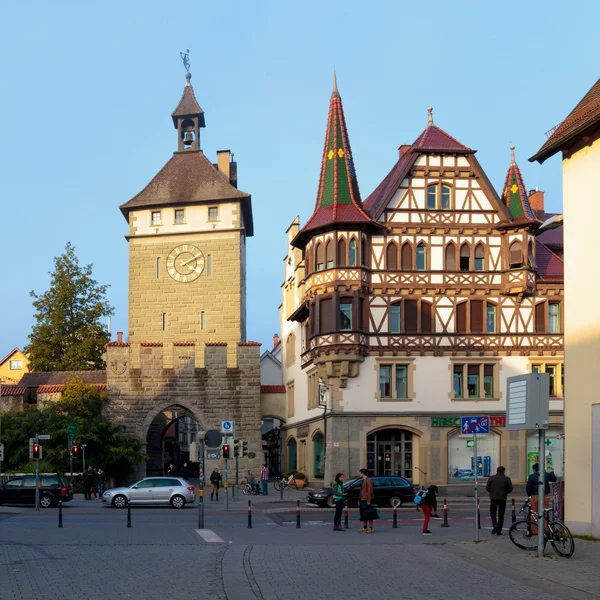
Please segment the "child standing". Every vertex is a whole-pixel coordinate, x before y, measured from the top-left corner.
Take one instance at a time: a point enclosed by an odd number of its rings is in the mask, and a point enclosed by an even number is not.
[[[432,485],[427,488],[427,494],[423,498],[419,506],[420,506],[424,514],[423,535],[432,535],[432,532],[428,528],[433,508],[437,507],[437,503],[436,494],[438,493],[438,489],[436,485]]]

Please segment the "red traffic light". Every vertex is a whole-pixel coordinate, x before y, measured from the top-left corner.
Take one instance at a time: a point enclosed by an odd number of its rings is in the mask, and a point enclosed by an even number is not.
[[[37,460],[40,459],[40,445],[38,444],[34,444],[33,447],[33,458]]]
[[[230,446],[229,444],[225,444],[224,446],[223,444],[223,458],[228,459],[229,457],[230,450]]]
[[[73,445],[72,448],[72,453],[73,455],[77,455],[79,452],[79,446],[75,445]]]

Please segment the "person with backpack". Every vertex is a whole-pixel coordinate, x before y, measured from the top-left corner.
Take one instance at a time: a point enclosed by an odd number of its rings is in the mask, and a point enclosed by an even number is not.
[[[333,488],[333,497],[336,508],[333,531],[345,531],[341,524],[341,518],[344,505],[344,501],[347,494],[345,493],[343,485],[344,481],[344,477],[343,473],[338,473],[335,478],[332,488]]]
[[[213,501],[213,496],[216,495],[216,501],[218,501],[219,488],[222,480],[222,476],[219,472],[218,468],[215,468],[211,474],[210,478],[211,486],[211,501]]]
[[[428,528],[434,506],[437,506],[437,501],[436,496],[438,492],[438,487],[434,485],[430,485],[429,487],[418,492],[415,497],[415,501],[422,510],[424,515],[423,535],[433,535],[431,531]]]
[[[506,507],[507,497],[513,490],[512,482],[510,478],[505,475],[505,467],[499,466],[495,475],[490,477],[487,482],[486,489],[490,496],[490,514],[492,522],[492,535],[503,535],[502,532]]]

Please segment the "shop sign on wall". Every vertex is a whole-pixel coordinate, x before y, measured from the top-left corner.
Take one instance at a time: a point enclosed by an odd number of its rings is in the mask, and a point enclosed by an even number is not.
[[[296,430],[296,436],[299,437],[307,437],[309,434],[309,426],[307,425],[302,425],[304,426],[297,427]]]
[[[461,416],[452,416],[439,416],[431,417],[431,427],[461,427]],[[489,416],[489,422],[491,427],[506,427],[506,417],[502,415],[503,416]]]

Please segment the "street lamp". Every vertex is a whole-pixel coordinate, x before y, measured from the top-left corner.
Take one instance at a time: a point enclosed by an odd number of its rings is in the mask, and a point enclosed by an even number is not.
[[[82,450],[82,459],[83,467],[83,471],[84,473],[86,468],[85,465],[85,452],[86,444],[83,444],[80,446]]]

